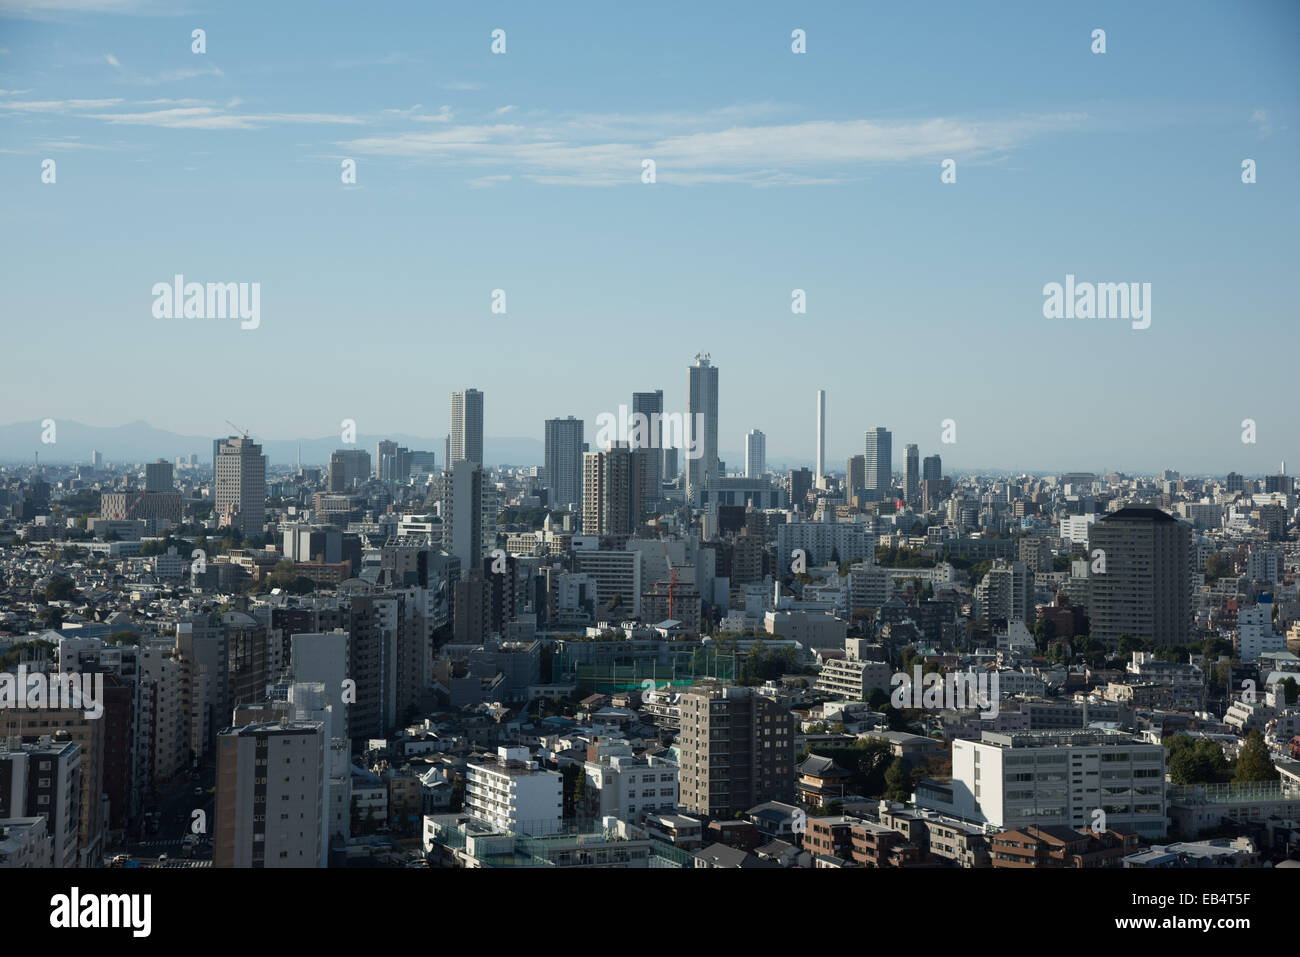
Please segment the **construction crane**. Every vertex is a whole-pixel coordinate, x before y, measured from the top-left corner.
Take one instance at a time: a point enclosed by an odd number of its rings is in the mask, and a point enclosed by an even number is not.
[[[243,429],[229,420],[226,420],[226,424],[228,424],[238,432],[242,433],[242,438],[246,440],[249,438],[249,433],[247,429]]]

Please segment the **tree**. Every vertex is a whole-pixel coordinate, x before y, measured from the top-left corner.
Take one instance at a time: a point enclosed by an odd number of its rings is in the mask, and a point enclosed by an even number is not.
[[[1195,740],[1185,735],[1175,735],[1165,739],[1163,743],[1169,751],[1169,771],[1172,784],[1183,785],[1221,783],[1230,778],[1230,768],[1219,744],[1209,739]]]
[[[1206,562],[1205,579],[1208,584],[1218,579],[1235,575],[1235,560],[1229,555],[1215,553],[1208,556]]]
[[[1287,677],[1280,681],[1285,693],[1285,700],[1288,705],[1295,703],[1300,695],[1300,687],[1295,679],[1291,677]]]
[[[1248,735],[1244,746],[1237,761],[1234,780],[1240,782],[1274,781],[1279,779],[1279,774],[1272,762],[1262,736],[1257,729],[1252,729]]]
[[[884,796],[887,801],[904,802],[910,797],[911,785],[910,776],[901,758],[895,758],[886,772],[885,777],[886,790]]]
[[[1039,618],[1034,627],[1033,633],[1036,647],[1040,651],[1044,651],[1056,636],[1056,626],[1054,621],[1048,618]]]
[[[72,600],[78,593],[71,579],[62,577],[55,577],[47,584],[44,590],[45,602]]]

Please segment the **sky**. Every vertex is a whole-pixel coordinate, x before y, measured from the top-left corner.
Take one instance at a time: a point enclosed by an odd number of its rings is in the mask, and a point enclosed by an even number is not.
[[[746,431],[766,432],[769,462],[812,462],[817,389],[826,389],[828,466],[862,451],[865,428],[889,427],[897,463],[907,442],[955,467],[1264,473],[1300,455],[1295,282],[1300,66],[1300,4],[1274,3],[582,3],[197,3],[132,0],[0,0],[0,304],[7,361],[0,377],[0,424],[56,418],[108,427],[138,420],[181,433],[226,435],[228,419],[270,439],[329,435],[351,418],[362,433],[446,434],[450,391],[482,389],[488,436],[542,436],[544,418],[575,414],[594,424],[637,392],[663,388],[668,409],[684,409],[688,366],[703,351],[720,369],[720,456],[740,467]],[[260,324],[155,317],[153,286],[179,273],[188,281],[260,283]],[[1045,318],[1044,285],[1076,281],[1151,283],[1151,321]],[[792,53],[793,30],[805,30],[806,53]],[[791,312],[794,289],[805,291],[806,313]],[[1255,161],[1256,183],[1242,183],[1243,160]],[[505,314],[492,312],[493,290],[505,290]],[[955,421],[955,443],[940,442],[945,419]],[[1255,443],[1242,443],[1243,420],[1255,421]],[[356,184],[341,181],[346,159],[355,160]],[[643,160],[655,160],[655,183],[643,182]],[[55,183],[42,182],[44,160],[55,161]],[[505,31],[505,53],[491,52],[496,29]],[[950,158],[957,181],[940,180]]]

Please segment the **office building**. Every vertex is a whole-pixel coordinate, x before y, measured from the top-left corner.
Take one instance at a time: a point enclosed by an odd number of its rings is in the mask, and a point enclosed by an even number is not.
[[[790,501],[791,508],[798,510],[806,504],[807,496],[812,487],[814,475],[806,467],[789,471]]]
[[[855,455],[848,458],[846,462],[846,496],[852,497],[865,486],[865,455]]]
[[[904,499],[908,506],[914,507],[918,504],[920,497],[919,451],[917,445],[908,443],[905,447],[903,478]]]
[[[371,476],[371,461],[369,452],[359,449],[341,449],[332,452],[328,470],[328,488],[330,492],[341,493],[363,485]]]
[[[469,461],[481,467],[483,463],[484,414],[483,393],[475,388],[451,393],[449,438],[446,463],[449,468],[456,461]]]
[[[875,492],[878,499],[883,500],[892,497],[892,434],[883,427],[876,427],[865,432],[865,489],[871,492]]]
[[[173,464],[160,459],[155,462],[146,464],[146,493],[169,493],[173,491]]]
[[[937,483],[942,480],[942,464],[940,455],[936,454],[925,457],[922,462],[922,481],[929,481]]]
[[[647,444],[640,446],[634,441],[633,446],[640,454],[641,498],[643,510],[650,510],[662,497],[663,467],[663,427],[661,419],[663,412],[663,390],[651,392],[634,392],[632,410],[634,416],[644,416],[647,429]]]
[[[764,433],[758,430],[752,430],[746,435],[745,444],[746,464],[745,477],[751,479],[761,478],[764,474],[766,469],[766,442]]]
[[[565,419],[556,418],[545,420],[545,483],[550,492],[548,504],[554,507],[564,508],[581,504],[583,495],[582,480],[582,462],[584,439],[584,421],[571,416]]]
[[[695,504],[700,491],[706,486],[708,479],[718,474],[718,368],[711,365],[709,355],[696,355],[696,365],[689,367],[687,417],[685,432],[687,437],[686,498],[688,504]]]
[[[265,524],[266,484],[266,459],[262,453],[262,447],[247,438],[232,437],[220,441],[216,456],[214,490],[215,514],[221,527],[233,527],[245,536],[261,534]]]

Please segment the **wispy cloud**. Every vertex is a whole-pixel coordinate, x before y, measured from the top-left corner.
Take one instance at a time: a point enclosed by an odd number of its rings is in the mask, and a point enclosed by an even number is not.
[[[111,14],[144,16],[163,15],[179,15],[188,11],[181,4],[171,3],[166,0],[0,0],[0,17],[34,19],[57,19],[68,14]]]
[[[253,130],[280,124],[361,124],[365,121],[353,116],[316,113],[283,113],[243,114],[229,113],[217,108],[204,107],[181,107],[137,113],[104,113],[86,114],[87,118],[98,119],[113,125],[148,126],[179,129],[231,130]]]
[[[37,101],[0,99],[0,114],[11,113],[75,115],[79,118],[97,120],[111,125],[148,126],[164,128],[220,130],[255,130],[273,126],[290,124],[329,125],[363,125],[367,120],[352,115],[308,112],[279,112],[253,113],[232,111],[241,102],[235,98],[222,107],[197,99],[153,99],[134,102],[132,106],[159,106],[164,108],[130,112],[115,110],[126,102],[121,98],[96,99],[41,100]]]
[[[63,138],[42,140],[33,144],[33,150],[43,152],[52,152],[78,150],[105,151],[114,148],[106,145],[81,142],[78,137],[72,136]]]
[[[410,131],[359,138],[336,144],[349,153],[411,158],[476,167],[506,167],[535,182],[578,185],[609,185],[639,182],[642,159],[655,159],[659,181],[679,184],[746,183],[754,186],[825,184],[860,178],[867,166],[925,161],[949,157],[980,159],[1010,151],[1044,134],[1080,126],[1087,118],[1079,113],[982,120],[940,117],[891,121],[858,119],[756,124],[751,118],[777,111],[771,104],[693,114],[621,115],[576,115],[534,122],[458,124],[436,131]]]
[[[120,98],[108,98],[104,99],[83,99],[0,102],[0,111],[8,111],[38,113],[64,113],[85,110],[104,109],[119,105],[124,101]]]
[[[1250,120],[1255,126],[1260,135],[1266,136],[1271,135],[1274,131],[1274,127],[1267,110],[1261,108],[1257,108],[1251,112]]]

